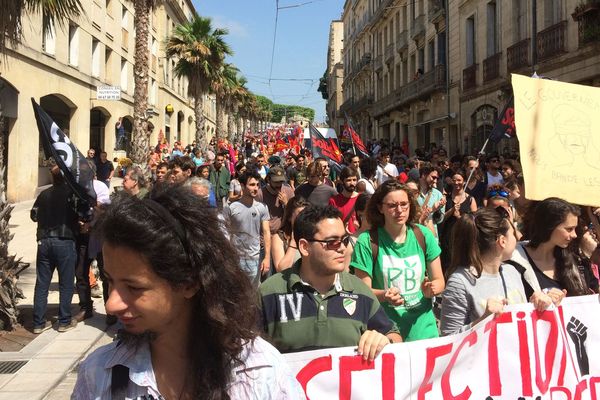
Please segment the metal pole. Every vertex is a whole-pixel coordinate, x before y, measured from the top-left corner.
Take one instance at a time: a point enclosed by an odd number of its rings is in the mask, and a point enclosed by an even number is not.
[[[537,0],[532,0],[532,36],[531,34],[532,42],[532,68],[535,73],[537,62]]]
[[[466,190],[466,188],[471,179],[475,169],[472,169],[469,174],[468,178],[465,182],[463,189],[464,190]],[[484,143],[479,153],[478,152],[478,156],[484,152],[486,147],[489,141],[489,136]]]

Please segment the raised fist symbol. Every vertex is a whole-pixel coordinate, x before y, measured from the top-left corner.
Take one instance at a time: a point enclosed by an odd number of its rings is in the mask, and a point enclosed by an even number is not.
[[[589,362],[585,346],[585,344],[587,337],[587,327],[575,317],[571,317],[571,318],[566,328],[569,335],[575,346],[576,350],[576,354],[581,373],[583,375],[589,374]]]

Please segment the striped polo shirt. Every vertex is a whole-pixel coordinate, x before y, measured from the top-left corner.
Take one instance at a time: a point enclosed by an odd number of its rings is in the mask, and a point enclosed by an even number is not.
[[[300,259],[294,266],[267,279],[259,288],[261,310],[263,329],[277,349],[283,353],[337,347],[356,346],[362,334],[367,330],[375,330],[385,335],[398,330],[394,323],[388,318],[379,302],[370,289],[358,278],[346,272],[338,273],[334,285],[326,294],[322,295],[299,277]]]

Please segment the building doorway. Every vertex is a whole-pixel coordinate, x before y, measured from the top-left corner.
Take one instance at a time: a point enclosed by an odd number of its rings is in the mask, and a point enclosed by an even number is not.
[[[1,78],[0,79],[0,155],[1,165],[4,165],[4,169],[0,178],[4,184],[5,191],[8,191],[8,184],[7,180],[8,172],[8,154],[10,133],[18,116],[18,91],[7,81]]]
[[[99,156],[100,152],[105,150],[105,132],[107,123],[110,117],[110,113],[102,107],[95,107],[90,110],[90,136],[89,141],[90,145],[89,147],[95,150],[95,154]]]

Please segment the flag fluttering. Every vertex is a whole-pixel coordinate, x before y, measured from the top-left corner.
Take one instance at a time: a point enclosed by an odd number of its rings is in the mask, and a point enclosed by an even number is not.
[[[505,138],[512,138],[516,137],[515,117],[514,108],[514,98],[512,95],[509,100],[505,106],[502,112],[499,116],[493,128],[489,137],[489,141],[496,143],[500,141]]]
[[[332,167],[337,170],[341,170],[342,155],[337,145],[333,143],[331,139],[327,139],[320,133],[316,127],[309,123],[309,129],[312,146],[312,153],[314,158],[323,157],[332,162]]]
[[[73,191],[77,201],[77,211],[83,217],[89,217],[91,208],[96,204],[96,195],[93,186],[94,173],[88,161],[46,112],[31,98],[40,136],[45,155],[48,158],[52,157],[61,171],[67,183]]]

